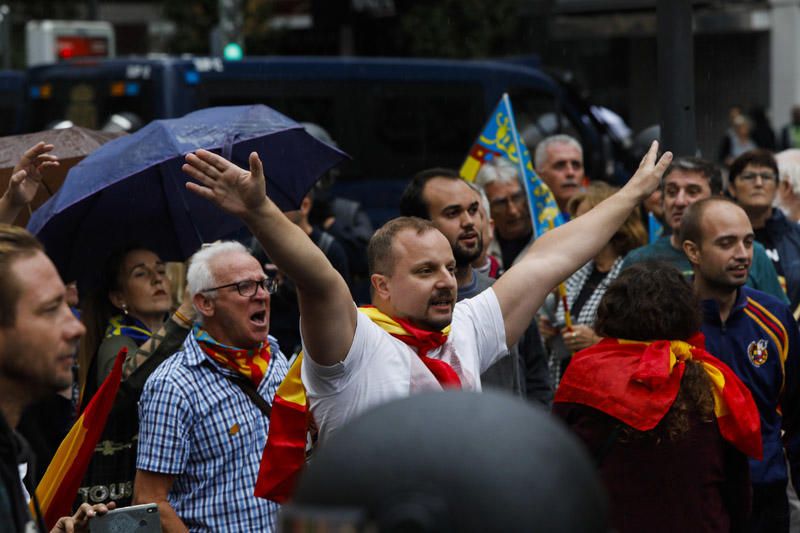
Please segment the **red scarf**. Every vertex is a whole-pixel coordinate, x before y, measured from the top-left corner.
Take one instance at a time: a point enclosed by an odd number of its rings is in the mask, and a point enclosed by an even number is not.
[[[442,346],[446,341],[450,331],[450,325],[439,331],[429,331],[418,328],[405,319],[393,318],[383,313],[373,306],[364,306],[359,309],[374,322],[394,337],[408,345],[417,349],[417,354],[421,361],[431,372],[443,388],[461,388],[461,380],[450,365],[444,361],[428,357],[427,353]]]
[[[299,474],[305,462],[307,436],[310,416],[308,401],[301,377],[302,351],[293,364],[279,388],[273,400],[267,443],[263,452],[254,495],[282,503],[286,502],[293,492]],[[432,372],[443,388],[461,388],[460,379],[450,365],[443,361],[427,357],[427,353],[445,344],[450,330],[450,325],[440,331],[428,331],[422,330],[401,319],[393,319],[371,306],[358,309],[375,323],[394,337],[417,349],[417,353],[423,363]]]
[[[714,410],[721,435],[738,449],[749,456],[758,459],[762,458],[762,447],[759,412],[748,389],[729,367],[701,348],[705,343],[703,335],[698,333],[686,342],[661,340],[650,342],[629,341],[617,339],[606,339],[574,355],[560,383],[554,401],[583,404],[599,410],[640,431],[652,430],[667,413],[677,396],[685,367],[684,360],[693,359],[700,363],[711,381],[715,405]]]
[[[251,350],[240,349],[222,344],[213,339],[205,330],[195,326],[194,334],[199,346],[208,357],[225,367],[247,378],[257,387],[261,384],[268,368],[271,355],[271,350],[269,342],[265,341],[258,348]]]

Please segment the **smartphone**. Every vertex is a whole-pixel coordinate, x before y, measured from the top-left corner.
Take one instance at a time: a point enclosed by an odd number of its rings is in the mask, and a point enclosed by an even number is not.
[[[160,516],[156,503],[150,503],[114,509],[102,516],[96,516],[89,521],[89,533],[161,533]]]

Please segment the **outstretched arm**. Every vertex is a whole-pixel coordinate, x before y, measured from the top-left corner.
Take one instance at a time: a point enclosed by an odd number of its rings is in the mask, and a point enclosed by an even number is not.
[[[16,218],[22,208],[33,200],[42,180],[41,172],[43,168],[59,165],[56,157],[47,153],[54,149],[53,145],[40,142],[25,151],[19,162],[14,166],[7,190],[0,199],[0,222],[11,224]]]
[[[187,188],[243,220],[277,267],[296,283],[302,324],[301,332],[310,356],[319,364],[330,365],[343,360],[349,351],[355,333],[356,311],[348,288],[342,277],[331,265],[323,253],[300,228],[291,222],[265,194],[265,181],[262,163],[255,151],[249,155],[250,172],[246,171],[221,157],[205,150],[199,150],[194,154],[187,155],[183,171],[200,183],[187,183]]]
[[[536,240],[524,257],[504,274],[493,286],[501,307],[505,324],[507,344],[511,346],[518,340],[551,290],[593,257],[606,245],[633,209],[657,187],[664,172],[672,159],[672,154],[667,152],[657,161],[658,142],[654,142],[634,175],[621,190],[585,214],[556,229],[550,231]]]

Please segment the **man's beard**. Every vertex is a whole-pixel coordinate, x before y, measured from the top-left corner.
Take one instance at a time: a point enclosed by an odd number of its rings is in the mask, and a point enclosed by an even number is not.
[[[0,374],[6,378],[21,384],[25,384],[29,399],[33,400],[44,397],[48,394],[60,391],[72,385],[72,376],[60,376],[50,373],[43,375],[37,372],[38,368],[31,365],[22,354],[26,353],[25,347],[19,343],[12,341],[1,350],[0,357]]]
[[[456,265],[456,267],[466,267],[476,260],[481,254],[483,250],[483,244],[482,233],[477,233],[477,245],[472,249],[466,249],[457,242],[455,244],[452,248],[453,253]]]

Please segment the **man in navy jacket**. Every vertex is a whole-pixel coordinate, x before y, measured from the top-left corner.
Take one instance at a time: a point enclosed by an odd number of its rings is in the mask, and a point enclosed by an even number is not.
[[[753,506],[749,531],[789,531],[789,512],[786,491],[788,477],[784,455],[784,448],[788,457],[796,487],[800,474],[800,450],[796,420],[798,396],[798,327],[788,307],[772,296],[745,286],[751,261],[755,236],[747,214],[739,207],[725,198],[717,197],[700,201],[692,205],[682,219],[680,233],[683,248],[694,269],[694,287],[702,301],[704,314],[703,332],[706,337],[706,349],[730,366],[749,388],[760,412],[764,456],[762,461],[750,460],[750,467],[753,492]]]

